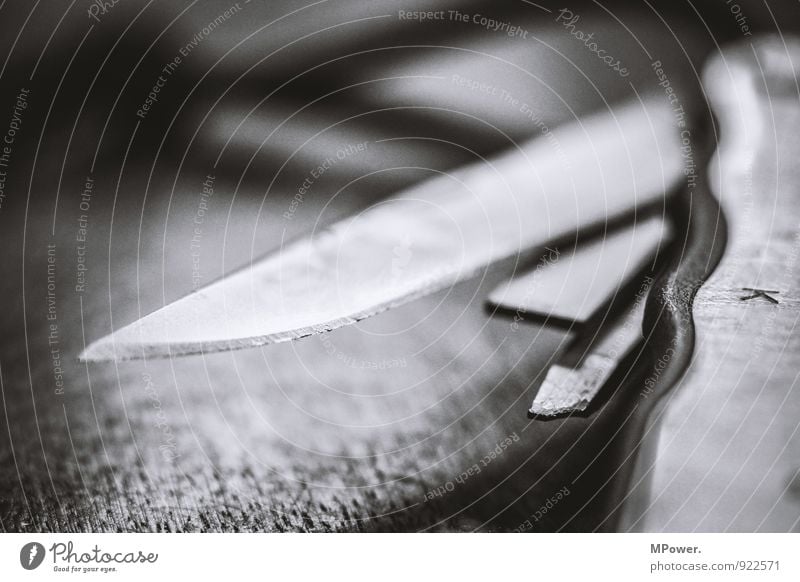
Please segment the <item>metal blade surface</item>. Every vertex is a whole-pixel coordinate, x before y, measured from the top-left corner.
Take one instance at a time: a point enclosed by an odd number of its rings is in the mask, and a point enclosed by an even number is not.
[[[573,324],[583,324],[616,296],[624,286],[640,273],[669,242],[671,231],[669,223],[659,216],[653,216],[616,230],[567,250],[552,249],[535,268],[528,272],[521,273],[498,287],[489,294],[488,302],[507,311],[547,318],[551,317]]]
[[[557,128],[542,128],[542,134],[501,154],[426,180],[316,234],[283,247],[232,274],[158,310],[88,346],[80,356],[85,360],[131,359],[223,351],[286,341],[344,326],[465,280],[489,265],[626,214],[638,206],[653,203],[676,184],[683,172],[679,137],[671,111],[662,99],[650,102],[637,101]]]

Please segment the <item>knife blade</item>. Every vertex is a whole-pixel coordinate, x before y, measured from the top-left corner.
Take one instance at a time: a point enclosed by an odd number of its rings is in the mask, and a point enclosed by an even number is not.
[[[196,354],[252,347],[293,340],[353,323],[470,278],[486,267],[628,214],[663,197],[683,175],[679,137],[670,110],[661,99],[635,101],[556,128],[542,127],[542,134],[494,158],[481,160],[446,174],[439,174],[319,232],[295,241],[89,345],[79,356],[84,361],[117,360]]]
[[[568,325],[570,333],[576,335],[567,351],[549,368],[528,412],[531,417],[554,417],[586,410],[625,356],[642,338],[641,330],[645,301],[650,279],[645,279],[635,296],[629,300],[625,289],[652,267],[669,242],[672,234],[672,225],[661,216],[655,215],[590,240],[571,249],[551,249],[546,259],[534,269],[504,283],[489,294],[488,303],[508,314],[513,313],[515,322],[531,316]],[[624,302],[624,311],[613,308]]]
[[[513,277],[489,293],[488,304],[506,312],[534,316],[571,325],[582,325],[614,298],[619,291],[642,271],[667,244],[671,235],[671,224],[659,216],[649,216],[562,252],[552,248],[546,261],[532,270]]]
[[[585,348],[581,345],[578,365],[572,366],[559,362],[551,366],[528,411],[529,417],[549,418],[586,410],[617,368],[622,360],[642,338],[641,329],[645,303],[643,299],[644,294],[640,293],[623,314],[609,323],[598,338]]]

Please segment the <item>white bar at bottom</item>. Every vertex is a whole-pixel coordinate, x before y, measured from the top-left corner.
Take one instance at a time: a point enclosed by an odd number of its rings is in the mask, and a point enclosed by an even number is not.
[[[349,581],[488,580],[799,580],[798,536],[790,534],[335,534],[323,535],[293,534],[5,534],[0,537],[0,577],[4,580],[227,580],[344,580]],[[20,551],[33,541],[45,547],[44,561],[31,571],[22,567]],[[127,559],[141,559],[157,557],[143,563],[118,563]]]

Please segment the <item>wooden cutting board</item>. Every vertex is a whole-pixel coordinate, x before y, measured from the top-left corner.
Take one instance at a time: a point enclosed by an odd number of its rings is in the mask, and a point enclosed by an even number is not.
[[[645,446],[653,453],[641,459],[624,528],[645,531],[800,531],[800,386],[797,382],[800,368],[800,303],[797,290],[800,271],[800,175],[798,171],[800,110],[796,80],[800,63],[800,42],[788,38],[788,49],[777,37],[729,47],[706,68],[705,85],[720,124],[721,144],[708,176],[711,186],[725,213],[728,243],[718,269],[698,291],[692,311],[697,339],[690,365],[658,413],[654,414]]]

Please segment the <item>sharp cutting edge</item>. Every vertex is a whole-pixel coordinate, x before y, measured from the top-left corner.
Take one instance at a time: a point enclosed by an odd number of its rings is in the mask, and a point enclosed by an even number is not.
[[[431,178],[319,233],[289,245],[208,286],[170,304],[89,345],[80,356],[82,360],[116,360],[207,353],[287,341],[347,325],[470,278],[488,265],[544,246],[548,242],[629,214],[634,208],[656,202],[680,180],[682,167],[679,142],[670,110],[660,99],[649,102],[635,102],[557,128],[500,156]]]

